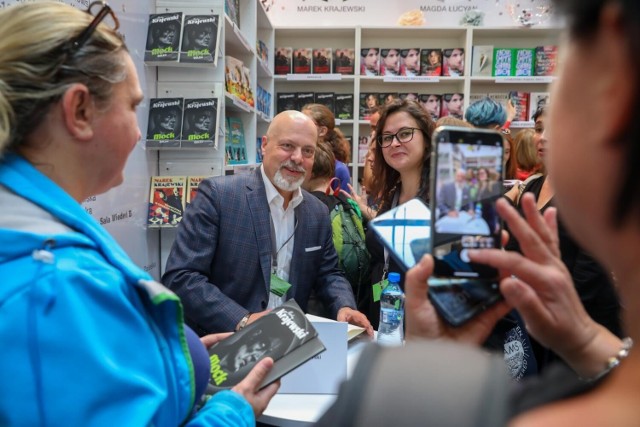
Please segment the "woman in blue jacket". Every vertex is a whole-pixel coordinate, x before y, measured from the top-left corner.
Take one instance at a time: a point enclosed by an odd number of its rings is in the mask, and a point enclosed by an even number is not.
[[[258,386],[273,364],[272,359],[264,359],[234,390],[217,393],[195,412],[197,367],[193,354],[206,354],[202,343],[187,336],[180,300],[133,263],[112,238],[80,205],[83,200],[121,184],[126,160],[140,137],[135,111],[143,96],[133,62],[117,29],[117,18],[104,2],[91,3],[89,14],[54,1],[16,5],[0,11],[0,242],[0,344],[0,425],[103,426],[253,425],[278,387],[276,383],[258,391]],[[209,345],[223,337],[210,335],[202,340]],[[208,366],[200,376],[208,378]]]

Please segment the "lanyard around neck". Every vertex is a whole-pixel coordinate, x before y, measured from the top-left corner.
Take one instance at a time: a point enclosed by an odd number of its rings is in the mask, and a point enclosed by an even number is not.
[[[280,247],[281,248],[277,248],[276,237],[276,233],[273,218],[270,212],[271,239],[272,247],[272,265],[273,271],[277,271],[277,263],[278,265],[277,258],[278,254],[289,242],[294,236],[298,225],[298,221],[295,217],[295,222],[294,229],[292,233]]]

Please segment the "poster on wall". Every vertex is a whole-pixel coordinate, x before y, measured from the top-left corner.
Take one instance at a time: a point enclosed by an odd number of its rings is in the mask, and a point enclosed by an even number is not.
[[[404,0],[400,2],[390,2],[386,0],[260,0],[271,21],[275,27],[328,26],[334,27],[360,25],[364,27],[378,26],[399,27],[405,26],[430,28],[447,27],[456,27],[466,25],[500,27],[525,26],[552,26],[552,8],[549,0],[529,0],[525,1],[515,0]]]
[[[159,238],[146,230],[149,181],[151,175],[155,175],[157,161],[144,148],[143,143],[138,143],[129,157],[124,172],[124,182],[106,193],[89,197],[82,204],[85,210],[109,232],[133,260],[135,264],[143,268],[157,278],[160,272],[159,249]],[[155,0],[132,1],[128,0],[110,0],[109,4],[118,17],[120,26],[118,31],[123,34],[137,70],[142,88],[148,88],[147,79],[153,79],[144,68],[143,61],[149,12],[155,9]],[[86,0],[65,0],[61,2],[85,11],[92,1]],[[148,115],[148,102],[144,102],[138,109],[138,123],[145,123]],[[0,9],[24,2],[24,0],[2,0],[0,4]]]

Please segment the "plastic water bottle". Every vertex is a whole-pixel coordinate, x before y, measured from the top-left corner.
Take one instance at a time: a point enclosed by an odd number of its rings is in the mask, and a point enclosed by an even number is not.
[[[388,274],[388,284],[383,290],[381,294],[380,301],[381,309],[379,326],[377,336],[378,343],[382,345],[393,346],[402,346],[404,335],[403,329],[404,313],[404,305],[405,297],[399,285],[400,277],[399,273],[392,272]]]
[[[478,219],[482,219],[482,204],[479,202],[477,202],[475,206],[475,218]]]

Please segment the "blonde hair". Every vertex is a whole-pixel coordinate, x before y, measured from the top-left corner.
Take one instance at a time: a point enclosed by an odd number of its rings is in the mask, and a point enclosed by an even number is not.
[[[24,142],[26,136],[41,124],[51,105],[60,99],[69,86],[74,83],[80,83],[86,86],[99,105],[106,105],[110,99],[113,84],[122,81],[126,78],[125,63],[122,52],[127,50],[122,37],[115,31],[103,23],[99,25],[86,43],[75,50],[71,49],[71,42],[93,21],[93,15],[56,1],[39,1],[12,6],[0,11],[0,157],[8,150],[12,150]]]
[[[539,167],[541,162],[538,156],[537,149],[534,141],[535,131],[531,129],[523,129],[517,133],[514,139],[515,145],[515,160],[518,167],[525,171],[531,171]]]

